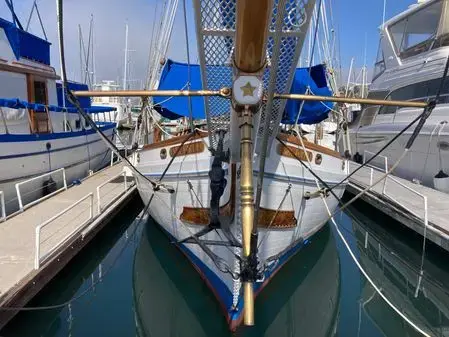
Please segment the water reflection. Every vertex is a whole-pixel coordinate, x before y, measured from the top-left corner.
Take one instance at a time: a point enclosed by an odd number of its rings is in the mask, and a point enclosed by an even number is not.
[[[227,324],[217,302],[212,293],[180,251],[173,245],[151,220],[145,228],[141,241],[135,255],[133,275],[134,304],[139,336],[230,336]],[[314,237],[313,241],[284,266],[256,300],[256,326],[252,328],[240,329],[235,336],[328,336],[333,334],[338,317],[339,282],[340,272],[337,250],[329,228],[326,227]]]
[[[353,233],[356,239],[356,245],[361,263],[375,283],[380,287],[385,295],[409,318],[422,329],[434,336],[449,336],[449,274],[446,261],[448,255],[433,245],[428,245],[424,265],[424,275],[419,291],[417,292],[418,279],[422,254],[422,238],[412,234],[399,224],[381,216],[372,217],[372,213],[364,212],[364,209],[350,209]],[[359,303],[359,308],[385,336],[422,336],[398,316],[375,292],[371,285],[363,279]],[[371,214],[368,218],[365,214]]]

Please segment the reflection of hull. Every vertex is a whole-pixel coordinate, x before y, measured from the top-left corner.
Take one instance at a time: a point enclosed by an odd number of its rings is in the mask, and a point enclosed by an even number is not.
[[[384,294],[414,322],[432,335],[449,336],[449,294],[444,290],[448,288],[449,274],[441,262],[441,257],[428,246],[424,268],[424,276],[417,299],[414,296],[418,283],[419,267],[421,259],[421,240],[412,241],[410,245],[404,243],[404,234],[387,230],[365,217],[362,213],[352,209],[351,213],[362,222],[353,221],[353,227],[359,250],[361,263],[375,283],[381,287]],[[386,336],[419,335],[414,329],[406,324],[390,311],[385,315],[387,306],[380,297],[376,295],[374,290],[367,281],[362,293],[363,309],[378,327]],[[368,231],[368,239],[365,238]]]
[[[229,336],[227,324],[216,305],[213,297],[199,277],[179,252],[173,248],[152,220],[147,225],[135,256],[134,267],[134,293],[136,321],[141,336],[167,336],[171,335],[194,336]],[[325,228],[315,236],[316,239],[299,254],[285,265],[281,272],[270,283],[256,300],[256,326],[252,329],[239,331],[237,335],[266,336],[326,336],[332,331],[337,315],[339,292],[339,269],[338,256],[329,229]]]

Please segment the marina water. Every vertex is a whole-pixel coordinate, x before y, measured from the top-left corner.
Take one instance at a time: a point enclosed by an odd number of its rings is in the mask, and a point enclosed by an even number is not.
[[[119,217],[75,259],[62,272],[29,306],[36,307],[68,303],[61,308],[26,312],[17,315],[0,334],[5,337],[18,336],[232,336],[219,306],[210,290],[182,254],[151,220],[137,216],[141,206],[137,205]],[[256,301],[256,327],[239,329],[233,336],[420,336],[417,332],[389,308],[360,273],[333,228],[328,224],[278,273]],[[337,223],[363,267],[388,298],[408,317],[420,327],[432,335],[445,336],[449,325],[449,297],[448,272],[444,265],[444,254],[437,248],[428,244],[424,266],[425,273],[419,293],[415,295],[421,257],[422,238],[402,229],[401,225],[377,213],[368,205],[359,202],[356,207],[336,217]]]

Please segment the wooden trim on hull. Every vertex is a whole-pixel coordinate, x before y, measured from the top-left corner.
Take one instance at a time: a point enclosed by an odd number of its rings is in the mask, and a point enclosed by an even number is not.
[[[277,149],[277,151],[280,156],[292,158],[298,158],[302,160],[303,161],[312,161],[313,157],[313,156],[312,152],[308,151],[304,152],[301,148],[290,146],[285,146],[282,144],[278,144]]]
[[[333,150],[323,146],[316,144],[310,142],[303,138],[303,142],[306,149],[319,152],[327,155],[341,159],[343,159],[339,152]],[[278,136],[282,141],[290,143],[295,145],[302,146],[300,139],[295,136],[290,134],[280,133]]]
[[[279,211],[260,207],[259,213],[258,226],[259,228],[280,229],[286,229],[295,228],[297,222],[293,211],[287,211],[281,210]],[[180,219],[184,222],[194,225],[205,226],[209,225],[209,208],[204,208],[184,207]],[[231,216],[232,211],[231,209],[230,202],[220,208],[220,216]]]
[[[205,138],[208,136],[208,132],[196,131],[195,135],[192,136],[188,135],[179,136],[175,137],[162,141],[150,144],[144,145],[142,149],[143,150],[148,150],[157,149],[163,147],[175,145],[180,144],[187,139],[192,140],[196,140]]]
[[[173,157],[176,155],[179,156],[186,156],[186,155],[202,153],[204,151],[205,147],[204,143],[201,141],[196,141],[198,142],[193,142],[182,145],[176,146],[171,147],[169,151],[170,156]]]

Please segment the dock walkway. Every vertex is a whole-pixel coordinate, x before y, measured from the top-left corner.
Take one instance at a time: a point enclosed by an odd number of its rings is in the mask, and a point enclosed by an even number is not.
[[[56,194],[13,216],[0,223],[0,307],[7,306],[17,307],[24,305],[70,261],[90,240],[136,193],[136,187],[133,177],[126,174],[124,163],[117,163],[98,172],[84,179],[79,185],[73,186]],[[0,329],[16,312],[0,310]]]
[[[361,198],[379,210],[420,234],[424,235],[424,227],[427,222],[427,238],[449,252],[449,195],[395,176],[390,175],[385,179],[372,188]],[[352,194],[357,194],[363,189],[380,179],[385,172],[375,167],[364,167],[350,178],[350,182],[347,190]],[[361,165],[354,162],[350,162],[350,171],[352,172]]]

